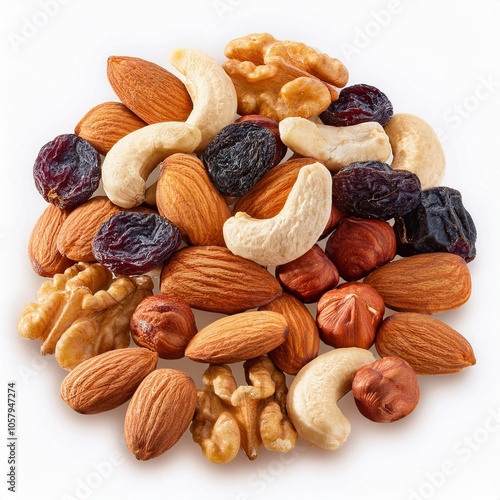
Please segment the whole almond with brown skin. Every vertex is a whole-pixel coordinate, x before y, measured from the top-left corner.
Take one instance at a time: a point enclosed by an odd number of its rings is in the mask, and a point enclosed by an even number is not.
[[[235,255],[226,248],[217,246],[194,246],[183,248],[174,253],[163,265],[160,277],[160,287],[161,293],[175,297],[183,298],[191,307],[202,310],[227,314],[232,314],[241,312],[261,306],[269,302],[282,293],[281,287],[275,277],[264,268],[249,260]]]
[[[182,122],[187,119],[193,108],[192,100],[183,82],[173,74],[164,68],[154,63],[140,58],[123,56],[109,56],[107,70],[108,80],[119,99],[133,112],[148,124],[171,121],[178,121]]]
[[[157,369],[148,375],[142,382],[131,399],[126,412],[124,426],[124,433],[126,445],[138,460],[148,460],[159,456],[172,447],[182,436],[187,429],[193,417],[196,406],[197,394],[195,383],[189,375],[183,371],[172,369]]]
[[[122,103],[118,102],[104,102],[94,107],[87,112],[78,123],[75,128],[75,134],[86,140],[102,155],[106,155],[115,143],[126,135],[147,125],[148,124],[136,115]]]
[[[254,358],[269,352],[285,341],[289,331],[287,321],[283,315],[273,311],[251,311],[232,315],[216,320],[198,332],[188,344],[185,353],[186,357],[198,362],[217,364],[233,363]]]
[[[58,250],[57,241],[58,236],[64,223],[70,214],[70,210],[62,209],[50,203],[42,213],[33,227],[28,243],[28,256],[33,269],[38,275],[45,277],[52,277],[56,274],[62,273],[69,267],[74,264],[73,260],[63,254]]]
[[[57,248],[61,254],[75,261],[88,262],[94,262],[95,258],[92,251],[92,242],[100,227],[104,223],[113,215],[122,211],[136,211],[150,213],[154,213],[154,210],[146,207],[135,207],[131,209],[124,209],[114,204],[105,196],[97,196],[76,207],[66,219],[62,225],[57,238]]]
[[[88,414],[95,414],[113,409],[121,405],[130,399],[143,379],[156,368],[158,357],[157,353],[144,348],[124,348],[106,352],[93,357],[81,363],[68,374],[64,379],[61,386],[61,397],[69,406],[79,413]]]
[[[403,359],[411,365],[417,374],[424,375],[430,375],[449,374],[457,372],[476,363],[474,352],[469,342],[459,333],[448,325],[432,316],[424,314],[406,312],[408,313],[396,313],[384,319],[377,332],[375,346],[380,356],[397,356]]]
[[[310,361],[318,356],[320,341],[318,329],[315,321],[311,314],[305,305],[292,295],[284,293],[264,306],[260,307],[259,310],[264,311],[272,311],[282,314],[285,318],[288,324],[288,335],[283,343],[268,353],[270,359],[284,372],[295,376],[301,368]]]
[[[189,244],[202,246],[211,245],[225,246],[222,230],[223,224],[232,215],[224,198],[214,187],[201,160],[190,154],[178,153],[168,157],[161,165],[156,188],[156,201],[159,213],[178,227]]]
[[[384,300],[387,307],[396,311],[425,313],[432,314],[450,310],[461,306],[469,299],[471,292],[471,276],[465,260],[458,255],[442,252],[426,253],[407,257],[387,263],[369,274],[363,281],[377,290]]]

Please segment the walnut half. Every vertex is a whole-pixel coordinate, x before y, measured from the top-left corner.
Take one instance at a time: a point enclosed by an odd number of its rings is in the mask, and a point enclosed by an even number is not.
[[[132,277],[119,276],[114,279],[112,273],[100,264],[78,263],[43,283],[37,293],[37,303],[27,303],[17,322],[18,333],[24,338],[41,340],[41,352],[45,355],[54,353],[58,362],[62,368],[70,370],[83,361],[103,352],[128,346],[130,342],[129,321],[136,306],[147,296],[152,295],[153,283],[151,278],[147,275]]]
[[[190,428],[194,441],[199,444],[205,457],[213,463],[226,463],[234,459],[241,446],[250,460],[255,460],[261,443],[269,450],[286,453],[294,448],[297,438],[297,434],[286,413],[286,401],[287,389],[285,376],[266,355],[245,362],[243,366],[248,386],[238,386],[228,365],[210,365],[203,375],[204,388],[198,391],[198,399],[195,414]]]

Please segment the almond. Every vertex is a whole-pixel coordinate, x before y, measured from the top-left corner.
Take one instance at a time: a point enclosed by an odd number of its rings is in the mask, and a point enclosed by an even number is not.
[[[288,335],[283,343],[269,352],[269,356],[274,363],[284,372],[295,376],[302,367],[318,355],[320,342],[319,332],[315,320],[305,305],[296,298],[289,294],[283,292],[283,294],[267,304],[259,308],[259,310],[276,312],[282,314],[285,318],[288,324]]]
[[[158,65],[140,58],[123,56],[110,56],[108,60],[107,73],[109,82],[119,99],[133,112],[148,124],[171,121],[177,121],[184,122],[190,114],[193,108],[192,100],[183,82],[169,71]]]
[[[251,190],[239,198],[234,205],[233,209],[233,213],[240,212],[244,212],[252,217],[260,219],[265,219],[273,217],[279,213],[283,207],[288,196],[297,178],[299,170],[306,165],[315,163],[317,161],[312,158],[297,158],[277,165],[267,172]]]
[[[106,352],[93,357],[81,363],[68,374],[64,379],[61,386],[61,397],[68,405],[76,411],[83,414],[95,414],[113,409],[121,405],[130,399],[143,379],[156,368],[158,357],[157,353],[145,348],[124,348]]]
[[[148,460],[159,456],[172,447],[182,436],[188,427],[193,417],[197,400],[197,393],[195,383],[187,373],[173,369],[158,369],[148,375],[142,382],[131,399],[125,416],[124,431],[126,445],[138,460]]]
[[[153,213],[154,211],[145,207],[135,207],[132,209],[124,209],[114,204],[105,196],[97,196],[80,205],[71,212],[62,225],[57,238],[57,248],[61,254],[75,261],[88,262],[94,262],[95,260],[92,250],[92,242],[100,227],[104,223],[113,215],[122,211],[141,211]]]
[[[364,283],[369,285],[376,289],[383,298],[387,307],[396,311],[425,313],[432,314],[450,310],[461,306],[469,299],[471,292],[471,276],[465,260],[458,255],[442,252],[415,255],[393,261],[384,265],[372,272],[364,279]]]
[[[45,277],[52,277],[56,274],[62,273],[74,263],[70,258],[64,255],[58,250],[57,243],[57,239],[62,227],[70,214],[70,210],[62,209],[50,203],[42,213],[32,229],[28,243],[28,256],[34,271],[39,275]]]
[[[132,132],[148,124],[127,108],[123,103],[117,102],[105,102],[94,107],[87,112],[78,123],[75,128],[75,134],[89,142],[101,155],[106,155],[111,148],[119,139]]]
[[[417,374],[426,375],[448,374],[457,372],[476,363],[475,355],[471,346],[465,338],[455,330],[441,321],[429,315],[424,314],[407,312],[394,314],[386,318],[378,329],[375,346],[380,356],[397,356],[403,359],[411,365]]]
[[[178,227],[189,244],[202,246],[211,245],[225,246],[222,230],[223,224],[231,215],[230,210],[222,195],[216,190],[211,181],[202,162],[195,156],[183,153],[179,153],[170,156],[161,164],[156,191],[156,201],[159,213],[165,217]]]
[[[228,316],[215,321],[198,332],[189,342],[185,352],[185,356],[195,361],[216,364],[232,363],[254,358],[267,353],[283,343],[288,333],[288,323],[283,315],[272,311],[250,311]]]
[[[160,278],[160,285],[161,293],[172,296],[183,298],[192,308],[208,311],[229,314],[237,313],[261,306],[269,302],[282,293],[281,287],[275,277],[264,268],[253,262],[235,255],[225,247],[211,246],[184,247],[174,253],[163,266]]]

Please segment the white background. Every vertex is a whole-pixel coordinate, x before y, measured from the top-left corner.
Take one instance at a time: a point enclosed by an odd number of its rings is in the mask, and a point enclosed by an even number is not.
[[[166,1],[0,0],[1,108],[0,154],[2,185],[0,216],[0,263],[2,271],[1,336],[0,438],[5,440],[7,425],[7,381],[17,381],[18,392],[17,493],[7,492],[7,447],[0,445],[0,497],[38,500],[158,498],[228,500],[300,499],[439,500],[500,500],[500,426],[499,235],[498,193],[500,85],[499,50],[500,3],[496,1],[300,1],[240,0]],[[72,132],[76,123],[94,104],[116,99],[106,79],[106,60],[109,55],[138,56],[169,68],[168,51],[181,45],[207,50],[222,63],[224,44],[236,37],[265,30],[282,39],[300,40],[342,60],[350,70],[350,84],[363,82],[377,86],[390,97],[396,112],[410,112],[425,118],[439,133],[448,159],[444,184],[458,189],[478,228],[477,259],[469,264],[473,280],[473,298],[458,310],[438,315],[472,342],[478,364],[458,374],[440,377],[420,377],[421,401],[413,414],[395,424],[375,424],[361,417],[348,395],[341,404],[353,426],[347,443],[337,452],[321,452],[299,441],[295,452],[283,456],[262,450],[257,460],[251,463],[242,453],[231,463],[219,467],[206,461],[188,432],[168,453],[147,463],[136,462],[123,443],[122,430],[125,406],[102,415],[85,416],[75,413],[59,399],[59,386],[64,374],[53,358],[41,358],[38,342],[19,339],[14,323],[43,280],[32,272],[25,249],[31,228],[46,205],[34,187],[31,167],[40,147],[58,134]],[[162,362],[162,366],[181,367],[191,372],[199,385],[203,367],[186,361]]]

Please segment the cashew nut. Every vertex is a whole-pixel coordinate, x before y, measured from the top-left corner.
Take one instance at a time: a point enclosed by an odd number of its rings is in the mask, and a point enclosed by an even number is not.
[[[394,114],[385,127],[385,131],[389,138],[394,158],[390,166],[394,169],[402,169],[415,173],[419,178],[423,189],[439,186],[444,178],[446,163],[444,151],[437,135],[431,126],[424,120],[418,116],[407,113]]]
[[[224,239],[228,249],[235,254],[253,261],[263,266],[275,266],[289,262],[301,256],[316,243],[323,231],[330,216],[332,201],[332,182],[330,172],[320,163],[316,162],[302,167],[282,209],[275,217],[267,219],[254,219],[244,212],[238,212],[224,222],[223,231]]]
[[[102,165],[102,180],[104,190],[111,201],[120,207],[129,208],[139,205],[145,200],[146,182],[147,178],[157,165],[168,156],[177,152],[191,153],[197,147],[201,140],[201,132],[196,126],[182,122],[164,122],[148,125],[130,133],[115,143],[106,156]]]
[[[357,371],[362,367],[375,361],[373,354],[367,350],[355,347],[334,349],[319,356],[304,366],[295,377],[290,387],[287,398],[287,412],[300,437],[313,446],[327,450],[333,450],[339,448],[346,441],[352,427],[337,405],[338,400],[351,390],[352,382]]]
[[[367,122],[355,125],[343,127],[337,127],[321,124],[317,124],[310,120],[299,117],[290,117],[282,120],[279,124],[280,136],[285,145],[295,152],[303,156],[315,158],[322,163],[330,170],[335,172],[344,166],[353,162],[362,161],[377,161],[386,162],[391,155],[391,148],[388,137],[383,128],[378,122]]]
[[[193,109],[186,122],[194,125],[200,129],[202,134],[202,139],[197,151],[204,149],[221,129],[236,120],[237,104],[237,95],[233,82],[218,62],[206,52],[195,49],[176,49],[170,55],[170,62],[186,79],[185,84],[193,103]]]

